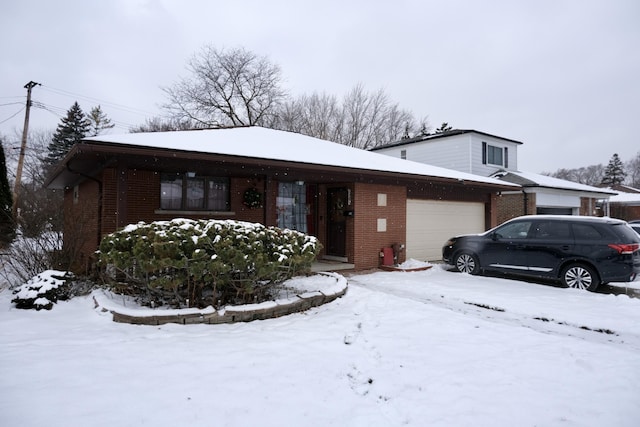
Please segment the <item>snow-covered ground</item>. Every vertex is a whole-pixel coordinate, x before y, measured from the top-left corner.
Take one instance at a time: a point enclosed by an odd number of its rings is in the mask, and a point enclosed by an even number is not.
[[[12,308],[10,291],[0,291],[0,425],[9,426],[276,426],[640,426],[640,300],[621,295],[591,293],[492,277],[477,277],[448,272],[438,266],[422,272],[382,272],[350,276],[347,295],[327,305],[282,318],[241,324],[138,326],[111,322],[111,315],[95,309],[90,296],[57,303],[51,311],[25,311]]]

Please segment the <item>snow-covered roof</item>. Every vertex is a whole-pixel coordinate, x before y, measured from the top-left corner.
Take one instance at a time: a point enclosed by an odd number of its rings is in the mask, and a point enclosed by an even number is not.
[[[375,151],[420,142],[428,142],[430,141],[453,136],[468,134],[476,134],[482,136],[498,139],[521,145],[523,143],[519,141],[502,137],[472,129],[451,129],[453,130],[427,135],[423,135],[392,142],[384,145],[372,148],[371,151]]]
[[[446,178],[497,185],[520,186],[493,178],[480,176],[396,158],[359,149],[328,141],[295,133],[258,127],[240,127],[236,128],[208,129],[200,130],[103,135],[84,139],[90,142],[100,142],[125,145],[133,147],[144,147],[257,158],[319,165],[334,166],[356,169]]]
[[[605,194],[610,195],[614,195],[617,193],[610,189],[595,187],[549,176],[529,172],[515,171],[499,171],[492,175],[495,176],[505,177],[510,176],[509,181],[517,183],[525,187],[540,187],[551,188],[584,192]]]
[[[636,205],[636,204],[640,205],[640,193],[630,193],[620,192],[616,195],[610,197],[609,201],[612,203],[620,203]]]

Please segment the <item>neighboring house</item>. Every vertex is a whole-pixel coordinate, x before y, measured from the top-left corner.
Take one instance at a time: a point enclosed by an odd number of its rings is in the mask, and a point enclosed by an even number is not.
[[[480,232],[497,224],[496,204],[499,192],[519,189],[517,185],[490,178],[397,159],[298,134],[256,127],[233,128],[97,136],[85,139],[73,147],[48,178],[47,187],[65,190],[65,246],[82,241],[80,263],[87,267],[102,236],[131,223],[171,219],[176,217],[234,219],[294,229],[317,236],[324,247],[320,256],[351,264],[356,270],[379,266],[381,249],[394,246],[405,249],[396,253],[398,263],[407,258],[439,260],[441,247],[452,234]]]
[[[521,192],[502,192],[498,200],[498,216],[500,223],[516,216],[524,214],[546,214],[569,215],[598,216],[608,216],[608,199],[617,193],[605,188],[594,187],[535,173],[508,171],[497,171],[492,176],[522,186]]]
[[[610,216],[628,221],[640,220],[640,189],[635,188],[623,185],[616,185],[610,189],[619,193],[609,199],[610,212]]]
[[[523,143],[521,142],[473,130],[452,130],[446,132],[402,140],[397,142],[374,148],[371,151],[396,157],[482,176],[488,176],[499,170],[517,171],[517,147]]]
[[[535,214],[601,215],[600,206],[607,206],[608,197],[616,193],[609,190],[584,185],[536,174],[518,171],[517,162],[517,149],[521,142],[473,130],[454,130],[446,132],[404,140],[372,149],[375,152],[400,158],[448,168],[481,176],[491,176],[520,185],[521,189],[517,191],[502,192],[497,202],[497,217],[499,223],[520,215]]]

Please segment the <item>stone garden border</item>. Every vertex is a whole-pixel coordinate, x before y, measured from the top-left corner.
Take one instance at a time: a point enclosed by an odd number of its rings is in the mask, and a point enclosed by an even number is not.
[[[245,322],[275,318],[307,310],[333,301],[346,294],[348,286],[347,279],[336,273],[317,273],[334,279],[335,283],[320,290],[298,294],[291,298],[283,299],[255,304],[250,304],[238,306],[227,306],[222,309],[217,310],[212,307],[201,309],[162,310],[158,309],[129,309],[114,303],[112,299],[103,292],[94,293],[93,298],[96,309],[112,314],[114,322],[144,325],[160,325],[169,323],[182,324],[217,324]]]

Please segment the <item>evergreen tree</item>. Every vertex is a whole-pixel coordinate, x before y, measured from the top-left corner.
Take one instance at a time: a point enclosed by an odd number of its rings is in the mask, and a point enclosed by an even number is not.
[[[62,119],[56,130],[48,147],[48,153],[46,161],[49,165],[54,164],[61,160],[67,153],[73,145],[77,143],[89,133],[91,122],[85,115],[76,101],[67,112],[67,116]]]
[[[626,173],[624,171],[624,166],[617,153],[615,153],[610,160],[608,164],[605,169],[601,184],[613,186],[614,185],[623,183],[626,177]]]
[[[452,128],[447,122],[443,122],[439,128],[435,130],[436,135],[437,134],[447,132],[452,130]]]
[[[91,109],[91,110],[87,117],[90,122],[90,129],[89,136],[96,136],[103,132],[102,131],[113,128],[115,125],[111,121],[101,109],[100,105]]]
[[[12,193],[9,184],[7,175],[6,160],[3,146],[0,142],[0,248],[12,242],[15,232],[15,222],[13,221],[12,208]]]

